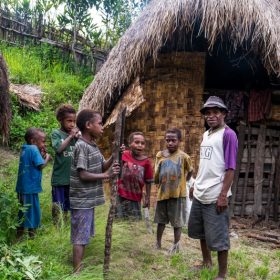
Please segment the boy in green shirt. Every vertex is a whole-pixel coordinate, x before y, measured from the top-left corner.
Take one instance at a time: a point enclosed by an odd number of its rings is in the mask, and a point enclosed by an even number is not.
[[[60,210],[64,211],[64,216],[66,219],[68,210],[70,210],[69,195],[70,176],[71,162],[74,147],[79,134],[79,130],[75,126],[76,116],[76,112],[74,108],[70,105],[65,104],[60,106],[57,110],[56,115],[57,120],[60,122],[60,129],[57,129],[52,132],[51,137],[52,146],[55,152],[55,157],[54,162],[51,182],[52,188],[52,200],[53,204],[52,211],[53,222],[57,223],[58,219],[58,215]]]

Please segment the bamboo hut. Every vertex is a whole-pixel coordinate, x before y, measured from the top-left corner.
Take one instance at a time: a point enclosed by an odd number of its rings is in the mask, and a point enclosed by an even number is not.
[[[204,121],[199,111],[208,94],[214,94],[222,97],[232,108],[240,104],[235,121],[231,121],[230,125],[237,131],[240,144],[236,174],[233,187],[232,212],[238,216],[270,217],[279,218],[280,182],[280,163],[279,159],[280,125],[280,2],[276,0],[153,0],[125,33],[110,53],[107,60],[91,84],[86,90],[80,104],[80,109],[92,108],[101,112],[107,128],[102,144],[103,150],[108,151],[111,138],[112,125],[115,121],[120,105],[127,105],[126,135],[135,130],[143,131],[147,139],[147,152],[152,159],[156,152],[164,147],[164,135],[167,128],[176,126],[182,130],[183,134],[182,148],[190,155],[196,168],[198,167],[200,138],[204,130]],[[257,103],[252,100],[253,90],[258,91],[258,96],[265,96],[265,101],[260,106],[267,102],[266,111],[260,119],[253,119],[252,106]],[[236,99],[242,95],[242,104]]]
[[[8,71],[7,68],[5,61],[1,54],[0,55],[0,135],[2,139],[2,144],[7,144],[9,135],[9,126],[11,118],[11,107],[9,91]]]

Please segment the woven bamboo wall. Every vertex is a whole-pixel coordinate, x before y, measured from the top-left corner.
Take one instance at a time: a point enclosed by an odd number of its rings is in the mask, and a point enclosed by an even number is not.
[[[152,60],[147,63],[141,81],[141,86],[143,91],[143,95],[146,101],[141,104],[126,120],[126,137],[133,131],[142,131],[146,139],[146,151],[148,156],[153,160],[157,152],[165,148],[165,133],[168,128],[176,127],[182,130],[183,138],[180,148],[191,156],[196,172],[198,168],[200,139],[204,130],[204,123],[199,111],[203,102],[205,55],[204,53],[173,53],[159,55],[156,66]],[[109,126],[106,131],[101,143],[101,148],[108,156],[108,143],[110,143],[112,138],[113,126]],[[155,191],[153,191],[153,202],[155,199]]]

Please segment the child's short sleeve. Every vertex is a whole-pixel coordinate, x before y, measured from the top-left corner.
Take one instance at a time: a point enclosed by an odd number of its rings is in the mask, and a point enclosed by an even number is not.
[[[86,145],[78,145],[75,150],[74,155],[75,168],[77,169],[88,170],[88,160],[89,152]]]
[[[149,159],[147,159],[147,161],[145,165],[144,174],[144,179],[146,183],[152,183],[153,181],[153,170],[152,165]]]
[[[186,155],[185,158],[184,163],[185,161],[185,169],[188,173],[192,171],[193,170],[192,163],[190,156]]]
[[[34,145],[34,148],[32,148],[32,162],[35,167],[37,167],[37,168],[45,163],[45,161],[42,156],[37,146]]]
[[[57,130],[54,130],[51,135],[51,139],[52,147],[53,148],[56,153],[57,151],[60,147],[62,143],[62,139],[63,140]]]

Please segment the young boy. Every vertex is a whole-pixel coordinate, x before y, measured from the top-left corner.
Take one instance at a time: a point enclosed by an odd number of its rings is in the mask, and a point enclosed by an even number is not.
[[[69,195],[70,175],[71,163],[71,159],[73,155],[73,151],[79,131],[75,126],[76,116],[76,112],[74,108],[70,105],[62,105],[57,109],[56,116],[57,119],[60,123],[60,129],[57,129],[52,132],[51,137],[52,146],[55,152],[55,156],[52,175],[51,181],[52,189],[52,203],[53,201],[52,212],[53,222],[57,223],[59,211],[61,208],[64,212],[64,217],[67,218],[67,213],[70,208]]]
[[[137,219],[141,219],[141,203],[143,188],[146,184],[146,191],[145,200],[142,207],[149,207],[150,203],[150,194],[151,184],[153,180],[153,172],[151,163],[149,159],[144,154],[145,144],[145,140],[144,136],[142,132],[134,132],[129,135],[129,146],[130,150],[124,151],[122,155],[123,166],[122,167],[121,178],[118,182],[118,204],[117,217],[121,218],[125,218],[132,217]]]
[[[77,117],[77,125],[80,130],[82,135],[76,142],[71,166],[70,189],[71,226],[71,239],[73,246],[73,262],[74,272],[78,273],[81,268],[81,264],[86,246],[89,242],[89,237],[94,235],[94,207],[101,205],[105,203],[104,195],[103,191],[102,180],[110,178],[118,174],[120,170],[119,164],[116,161],[113,165],[113,160],[112,155],[109,160],[105,161],[95,142],[97,138],[101,137],[103,132],[102,119],[101,115],[93,110],[85,109],[80,112]],[[109,168],[111,164],[113,168]]]
[[[160,249],[162,237],[166,225],[170,222],[174,229],[174,244],[170,250],[171,253],[179,251],[179,243],[181,235],[181,229],[186,223],[186,181],[192,176],[192,165],[190,157],[178,148],[182,137],[180,129],[174,128],[172,129],[168,129],[165,136],[166,145],[167,149],[157,153],[155,165],[155,183],[159,185],[158,194],[158,198],[154,222],[158,223],[157,232],[157,248]]]
[[[26,211],[19,211],[20,226],[17,229],[17,238],[19,238],[23,235],[25,227],[28,229],[30,237],[34,236],[36,228],[39,228],[41,217],[40,205],[38,193],[42,192],[41,178],[42,180],[42,170],[51,158],[49,154],[46,153],[46,144],[45,146],[46,136],[42,130],[35,128],[28,128],[25,134],[25,138],[26,144],[23,145],[21,150],[16,188],[16,193],[17,191],[19,201],[22,206],[26,207]]]

